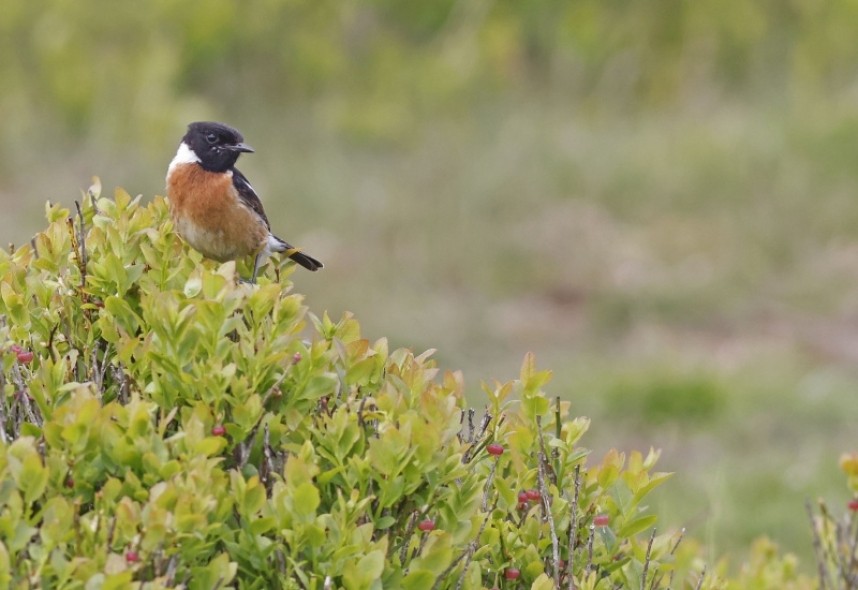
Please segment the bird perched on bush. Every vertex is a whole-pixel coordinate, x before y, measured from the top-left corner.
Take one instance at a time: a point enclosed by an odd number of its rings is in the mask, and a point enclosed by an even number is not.
[[[305,268],[315,271],[323,267],[322,263],[271,233],[270,225],[259,197],[247,179],[234,165],[241,153],[255,151],[245,143],[242,134],[235,129],[219,122],[195,122],[190,124],[168,169],[166,179],[170,210],[176,230],[183,239],[206,257],[222,262],[251,255],[255,256],[253,272],[250,281],[255,282],[259,268],[272,253],[281,252]]]

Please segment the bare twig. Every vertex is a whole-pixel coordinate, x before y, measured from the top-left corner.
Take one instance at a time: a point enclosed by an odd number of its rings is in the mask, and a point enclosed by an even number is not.
[[[77,210],[79,222],[78,233],[78,241],[80,252],[80,256],[81,288],[85,287],[87,274],[88,256],[86,248],[86,240],[85,219],[79,202],[76,199],[75,204]]]
[[[595,525],[591,524],[589,527],[589,533],[587,545],[588,549],[588,559],[585,570],[585,575],[588,575],[592,569],[593,561],[593,549],[595,533]]]
[[[580,465],[575,465],[574,493],[573,499],[570,505],[570,520],[569,539],[567,564],[568,590],[575,590],[575,586],[573,572],[574,554],[577,541],[578,515],[578,508],[581,482],[580,477]]]
[[[670,556],[673,556],[678,548],[684,537],[686,530],[684,526],[680,531],[677,539],[674,544],[669,553]],[[668,579],[668,588],[672,587],[673,583],[674,576],[676,569],[671,569]],[[660,582],[664,575],[660,575],[653,579],[653,583],[651,584],[651,588],[655,588]]]
[[[256,435],[261,424],[266,415],[264,409],[272,396],[279,392],[279,387],[290,373],[287,369],[268,390],[262,399],[260,404],[263,409],[247,437],[236,447],[235,451],[239,468],[243,468],[249,459],[250,454],[250,450],[254,443]],[[269,446],[269,454],[265,459],[271,459]]]
[[[491,487],[498,463],[498,459],[492,462],[491,469],[486,481],[484,488],[483,500],[481,506],[482,511],[487,511],[489,491]]]
[[[282,574],[286,574],[287,570],[287,566],[285,556],[281,549],[278,548],[274,553],[275,559],[277,565],[278,571]]]
[[[545,449],[544,437],[542,429],[541,417],[537,416],[536,421],[540,447],[538,462],[538,469],[537,473],[539,490],[542,502],[543,518],[548,521],[551,536],[553,561],[552,568],[554,583],[556,588],[560,588],[560,570],[559,565],[560,561],[559,542],[556,530],[556,526],[551,509],[551,498],[548,492],[546,481],[546,464],[548,460]]]
[[[116,517],[111,517],[106,542],[106,548],[108,555],[111,550],[111,546],[113,541],[116,525]]]
[[[671,556],[674,555],[683,539],[686,530],[684,526],[680,531],[677,539],[669,553]]]
[[[166,570],[166,575],[165,584],[168,586],[172,585],[175,578],[176,573],[178,565],[178,560],[179,558],[177,554],[175,554],[169,559]]]
[[[0,360],[0,441],[5,444],[10,442],[6,430],[8,416],[6,410],[6,397],[5,392],[6,380],[2,360]]]
[[[705,566],[704,566],[701,572],[701,574],[697,584],[695,588],[695,590],[701,590],[703,582],[705,578],[707,571]]]
[[[22,375],[18,364],[13,364],[11,368],[11,374],[12,380],[16,388],[16,400],[23,412],[24,417],[32,424],[42,427],[43,419],[39,410],[30,404],[30,399],[29,390]],[[16,431],[15,437],[18,436]]]
[[[643,567],[640,590],[646,590],[646,581],[648,573],[650,563],[651,559],[651,553],[653,544],[656,534],[656,528],[653,528],[647,547]]]
[[[851,539],[847,540],[846,545],[849,549],[851,555],[850,566],[850,571],[853,572],[850,576],[850,582],[853,587],[858,587],[858,516],[856,516],[856,512],[852,511],[849,518],[850,526],[854,529],[851,534]]]
[[[487,430],[493,418],[492,414],[485,412],[483,416],[478,434],[474,433],[472,419],[474,414],[472,409],[469,415],[469,422],[470,426],[469,441],[470,445],[463,454],[462,459],[463,464],[469,463],[479,450],[483,447],[484,437]]]
[[[458,436],[460,443],[472,443],[475,432],[474,422],[475,410],[472,408],[468,408],[467,410],[463,410],[460,415],[460,429]],[[465,425],[467,422],[467,436],[465,433]]]
[[[363,414],[365,406],[367,402],[368,397],[362,397],[358,409],[358,423],[362,429],[366,427],[366,425]]]
[[[559,396],[555,396],[555,413],[554,417],[555,421],[555,438],[559,441],[562,437],[562,427],[561,404],[561,400]],[[552,452],[552,459],[557,463],[555,469],[555,485],[557,484],[556,477],[561,477],[560,470],[560,464],[559,459],[560,455],[559,448],[555,447]]]
[[[416,526],[419,515],[419,512],[415,509],[412,513],[403,536],[403,544],[400,553],[400,564],[404,564],[407,558],[407,551],[410,544],[410,538]]]
[[[811,524],[812,538],[813,546],[817,561],[819,581],[819,590],[824,590],[828,588],[827,579],[827,569],[825,564],[826,556],[822,546],[822,542],[819,535],[815,522],[815,516],[809,499],[807,499],[805,505]]]
[[[458,565],[469,554],[466,550],[450,563],[450,564],[436,579],[433,585],[431,590],[437,590],[440,588],[440,584],[447,579],[450,574]],[[466,574],[467,566],[462,575]]]
[[[480,538],[491,515],[491,511],[485,513],[484,519],[478,532],[473,541],[468,546],[463,554],[465,557],[465,563],[463,567],[462,573],[457,583],[455,590],[461,590],[471,561],[476,550],[479,538]],[[438,580],[436,580],[436,585],[438,584]],[[492,511],[495,510],[493,506]]]
[[[93,378],[97,387],[99,397],[101,398],[104,393],[105,376],[110,366],[109,358],[111,353],[111,344],[104,342],[104,346],[100,363],[97,360],[97,353],[100,348],[103,341],[99,341],[94,348],[93,355]]]
[[[260,480],[270,493],[271,474],[276,471],[274,464],[270,441],[270,433],[269,424],[267,421],[264,426],[263,435],[263,454],[264,460],[260,470]]]
[[[488,427],[493,419],[493,415],[486,411],[481,422],[479,432],[476,438],[481,439],[485,434]],[[498,424],[499,426],[502,422],[502,416],[500,420]]]

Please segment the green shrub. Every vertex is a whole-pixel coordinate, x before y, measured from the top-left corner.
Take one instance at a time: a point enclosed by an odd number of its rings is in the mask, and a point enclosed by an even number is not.
[[[175,235],[163,198],[144,206],[120,190],[113,199],[101,198],[96,183],[74,215],[58,206],[48,206],[49,226],[28,245],[0,253],[0,572],[0,586],[14,588],[479,588],[490,587],[665,588],[676,578],[696,583],[690,555],[676,551],[680,535],[654,533],[655,517],[645,513],[646,495],[669,476],[652,470],[659,454],[610,454],[594,466],[578,442],[589,426],[585,418],[567,418],[568,404],[542,392],[551,373],[537,370],[528,355],[517,381],[485,387],[486,407],[478,412],[464,408],[462,374],[439,371],[428,352],[421,355],[362,338],[357,320],[347,316],[338,321],[310,314],[287,280],[290,262],[272,269],[255,286],[238,282],[235,263],[216,266],[185,247]]]
[[[818,588],[842,588],[846,590],[858,590],[858,452],[841,456],[840,465],[847,478],[847,484],[853,496],[847,504],[845,516],[839,517],[832,511],[824,500],[819,500],[816,508],[808,501],[807,510],[811,520],[814,550],[817,563]]]

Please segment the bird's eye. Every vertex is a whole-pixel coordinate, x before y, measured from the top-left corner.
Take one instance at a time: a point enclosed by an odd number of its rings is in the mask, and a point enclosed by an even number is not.
[[[216,143],[217,139],[217,135],[213,133],[209,133],[205,136],[206,140],[209,144],[212,144]]]

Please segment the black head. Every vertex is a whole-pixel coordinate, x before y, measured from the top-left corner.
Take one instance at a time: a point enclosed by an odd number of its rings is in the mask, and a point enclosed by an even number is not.
[[[222,172],[232,168],[242,152],[254,152],[251,147],[243,143],[243,137],[240,132],[224,124],[216,122],[194,122],[189,125],[183,141],[194,153],[200,161],[200,165],[207,170],[218,172]]]

